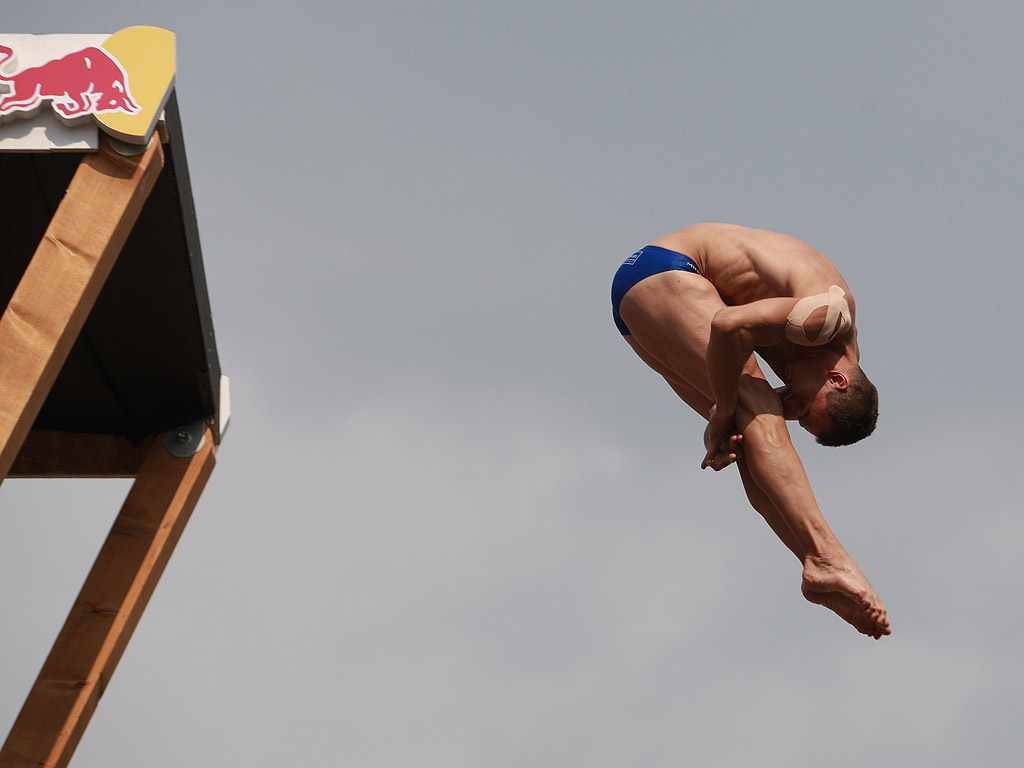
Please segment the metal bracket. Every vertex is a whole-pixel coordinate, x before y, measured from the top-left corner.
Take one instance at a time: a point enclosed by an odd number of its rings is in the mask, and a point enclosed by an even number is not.
[[[203,444],[206,430],[206,420],[201,418],[190,422],[180,427],[171,429],[164,433],[163,438],[164,447],[171,455],[181,458],[187,458],[193,456]]]
[[[112,149],[122,156],[130,157],[139,155],[146,151],[148,147],[148,142],[145,144],[136,144],[127,142],[108,135],[107,139]]]

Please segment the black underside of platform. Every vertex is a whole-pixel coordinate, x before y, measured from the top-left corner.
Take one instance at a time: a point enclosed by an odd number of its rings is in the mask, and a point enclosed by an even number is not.
[[[35,423],[35,428],[119,435],[136,440],[202,417],[218,417],[220,371],[176,99],[173,93],[165,111],[169,143],[164,145],[165,165],[115,266]],[[82,155],[75,153],[0,153],[0,299],[6,307],[70,182]]]

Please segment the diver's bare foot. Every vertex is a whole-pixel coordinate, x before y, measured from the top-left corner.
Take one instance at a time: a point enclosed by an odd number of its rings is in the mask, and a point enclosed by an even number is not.
[[[884,606],[858,567],[851,561],[838,566],[833,565],[824,560],[809,557],[805,562],[802,591],[807,600],[830,609],[862,633],[878,639],[891,633]]]

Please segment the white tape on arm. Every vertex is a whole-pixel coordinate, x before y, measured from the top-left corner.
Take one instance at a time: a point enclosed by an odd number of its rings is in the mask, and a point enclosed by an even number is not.
[[[803,298],[798,301],[788,316],[785,332],[788,339],[797,344],[805,346],[821,345],[829,342],[838,335],[847,331],[852,325],[850,310],[843,289],[833,284],[827,292]],[[803,326],[810,314],[823,307],[827,308],[824,324],[814,340],[808,337]]]

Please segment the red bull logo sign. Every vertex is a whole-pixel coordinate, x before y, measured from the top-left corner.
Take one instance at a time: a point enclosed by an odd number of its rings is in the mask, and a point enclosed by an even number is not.
[[[46,35],[0,35],[0,149],[3,145],[4,128],[14,120],[35,121],[50,113],[66,127],[73,129],[86,125],[95,126],[114,137],[135,144],[147,144],[173,86],[175,66],[174,34],[152,27],[133,27],[94,41],[95,36]]]
[[[44,101],[50,101],[54,111],[69,120],[84,115],[118,111],[133,115],[141,109],[130,96],[129,77],[119,62],[103,48],[91,46],[35,67],[30,67],[6,76],[0,70],[0,83],[8,89],[8,93],[0,98],[0,117],[15,112],[32,112]],[[14,49],[0,43],[0,64],[15,57]]]

